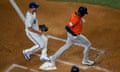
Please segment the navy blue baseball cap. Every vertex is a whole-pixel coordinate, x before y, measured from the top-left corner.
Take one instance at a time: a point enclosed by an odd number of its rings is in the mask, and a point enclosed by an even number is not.
[[[38,8],[39,6],[36,2],[33,2],[29,3],[29,8]]]
[[[88,14],[87,8],[83,6],[80,6],[78,10],[79,13],[84,14]]]

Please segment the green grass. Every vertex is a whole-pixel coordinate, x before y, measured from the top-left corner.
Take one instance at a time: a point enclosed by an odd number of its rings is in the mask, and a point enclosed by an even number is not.
[[[72,2],[80,2],[92,4],[96,4],[104,6],[108,6],[114,8],[120,9],[120,0],[47,0],[50,1],[59,1]]]

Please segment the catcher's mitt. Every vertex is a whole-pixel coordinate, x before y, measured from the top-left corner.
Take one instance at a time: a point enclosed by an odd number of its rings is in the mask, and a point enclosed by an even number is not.
[[[44,32],[47,32],[48,31],[48,27],[44,24],[40,25],[39,24],[39,29]]]

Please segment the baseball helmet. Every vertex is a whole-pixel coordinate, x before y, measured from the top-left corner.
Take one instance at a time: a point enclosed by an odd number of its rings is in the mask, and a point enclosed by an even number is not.
[[[77,66],[73,65],[71,69],[71,72],[79,72],[79,68]]]
[[[29,3],[29,8],[38,8],[39,6],[36,2],[33,2]]]
[[[78,10],[78,13],[83,16],[83,15],[88,14],[87,8],[83,6],[80,6]]]

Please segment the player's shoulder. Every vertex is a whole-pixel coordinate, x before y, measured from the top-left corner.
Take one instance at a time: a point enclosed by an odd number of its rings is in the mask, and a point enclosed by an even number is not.
[[[78,17],[76,13],[77,12],[73,12],[71,16],[71,19],[77,19]]]
[[[76,16],[76,12],[74,12],[73,11],[72,16]]]
[[[29,10],[26,14],[26,16],[31,16],[36,17],[36,12],[32,13],[29,12]]]
[[[26,17],[27,18],[33,18],[34,15],[28,11],[27,10]]]
[[[31,14],[28,10],[26,14],[28,16],[30,16]]]

